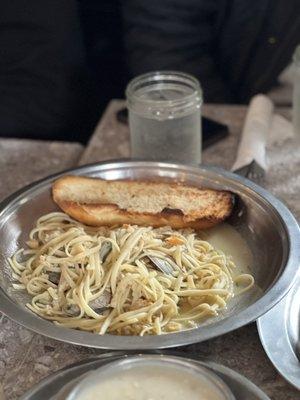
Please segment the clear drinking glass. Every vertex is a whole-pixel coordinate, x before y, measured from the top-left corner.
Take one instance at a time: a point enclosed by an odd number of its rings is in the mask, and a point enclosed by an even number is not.
[[[293,101],[293,124],[295,137],[300,138],[300,45],[298,45],[294,53],[293,59],[294,63],[294,80]]]
[[[129,83],[126,90],[127,104],[129,111],[129,119],[131,142],[131,154],[133,158],[139,158],[151,160],[174,161],[189,164],[199,164],[201,160],[201,116],[202,92],[198,80],[192,76],[181,72],[161,71],[138,76]]]

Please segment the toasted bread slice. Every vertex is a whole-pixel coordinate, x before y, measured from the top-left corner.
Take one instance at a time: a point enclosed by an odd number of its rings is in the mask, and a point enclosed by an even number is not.
[[[199,188],[176,183],[143,181],[137,180],[119,180],[113,181],[77,176],[65,176],[54,182],[52,190],[54,200],[62,210],[75,219],[85,224],[93,226],[131,224],[158,227],[167,225],[173,228],[183,228],[190,227],[196,229],[205,229],[220,223],[230,215],[233,205],[233,196],[230,192]]]

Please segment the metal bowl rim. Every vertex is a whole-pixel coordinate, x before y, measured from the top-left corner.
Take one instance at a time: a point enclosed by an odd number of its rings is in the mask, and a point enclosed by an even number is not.
[[[27,194],[49,184],[53,180],[67,173],[84,174],[97,167],[104,171],[122,167],[131,168],[140,166],[152,168],[162,168],[198,173],[202,171],[211,172],[249,189],[268,203],[269,207],[275,211],[283,224],[289,244],[289,253],[286,265],[280,276],[274,284],[262,297],[245,309],[239,312],[239,318],[229,317],[215,323],[212,332],[209,325],[175,333],[157,336],[150,336],[138,337],[134,336],[98,335],[91,333],[57,326],[52,323],[41,318],[30,312],[26,312],[7,295],[1,287],[0,292],[0,311],[23,326],[45,336],[73,344],[96,348],[120,350],[142,350],[159,349],[185,345],[199,342],[199,334],[201,330],[201,341],[211,339],[239,328],[255,320],[264,314],[282,299],[292,286],[296,278],[296,272],[300,263],[300,231],[298,223],[292,214],[284,204],[266,190],[249,180],[218,167],[206,166],[193,167],[181,164],[136,160],[132,161],[124,160],[110,160],[99,163],[94,163],[62,171],[32,183],[3,200],[0,204],[0,224],[6,210],[12,207]]]
[[[289,336],[287,322],[287,315],[290,316],[290,305],[293,300],[295,293],[299,291],[300,283],[300,274],[297,275],[297,280],[286,296],[277,303],[275,307],[261,317],[256,321],[259,337],[262,345],[269,359],[272,363],[274,367],[287,382],[300,391],[300,375],[295,380],[294,375],[291,376],[289,368],[286,365],[286,359],[288,356],[290,363],[293,359],[297,360],[298,358],[295,352]],[[276,323],[280,330],[276,330],[276,337],[280,337],[280,348],[276,351],[274,351],[268,332],[274,328],[274,316],[277,320]],[[295,372],[298,371],[298,375],[300,371],[295,365]],[[283,362],[283,356],[284,354],[284,361]],[[273,338],[274,340],[274,333]]]

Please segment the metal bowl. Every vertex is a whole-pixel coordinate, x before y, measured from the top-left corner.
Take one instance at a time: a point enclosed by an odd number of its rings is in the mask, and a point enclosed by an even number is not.
[[[86,390],[90,389],[103,381],[119,378],[125,370],[133,370],[134,373],[141,368],[145,368],[150,373],[159,369],[160,373],[163,371],[169,373],[173,371],[179,373],[182,378],[189,376],[198,380],[203,383],[208,385],[213,393],[219,398],[226,400],[236,400],[226,383],[214,372],[208,368],[185,359],[178,357],[162,355],[140,354],[118,359],[102,366],[90,372],[74,387],[65,399],[68,400],[78,400],[82,398]]]
[[[49,375],[43,379],[22,396],[19,400],[38,400],[42,399],[61,400],[66,400],[67,396],[75,386],[91,372],[100,367],[104,366],[108,366],[113,362],[117,360],[122,360],[128,357],[127,353],[114,351],[109,353],[103,353],[99,355],[68,366]],[[203,359],[195,354],[189,355],[167,350],[163,350],[155,353],[167,357],[171,356],[197,366],[202,366],[216,374],[229,388],[237,400],[270,400],[268,396],[261,391],[256,385],[243,376],[231,369],[222,365]],[[152,352],[147,352],[147,354],[155,354]]]
[[[32,330],[46,336],[71,343],[98,348],[109,349],[149,349],[173,347],[203,341],[226,333],[247,324],[267,312],[287,293],[295,279],[297,270],[300,264],[300,230],[295,218],[281,202],[265,190],[248,180],[226,171],[212,167],[193,167],[174,164],[138,161],[118,161],[85,166],[67,171],[68,173],[110,179],[128,179],[132,178],[177,180],[194,185],[229,190],[237,194],[236,206],[228,222],[236,228],[247,242],[253,254],[254,260],[252,273],[255,278],[258,289],[240,297],[236,302],[230,302],[228,308],[216,318],[212,318],[197,328],[180,332],[155,336],[135,337],[131,336],[99,335],[60,327],[39,317],[25,307],[28,298],[24,292],[11,289],[11,273],[7,260],[18,248],[22,247],[37,218],[43,214],[57,209],[51,198],[51,182],[59,176],[64,175],[66,171],[35,183],[14,194],[0,205],[0,286],[0,310],[14,320]]]
[[[267,313],[258,319],[257,324],[261,342],[270,360],[281,375],[293,386],[300,390],[300,275],[298,274],[297,280],[293,287],[285,297],[272,309]]]

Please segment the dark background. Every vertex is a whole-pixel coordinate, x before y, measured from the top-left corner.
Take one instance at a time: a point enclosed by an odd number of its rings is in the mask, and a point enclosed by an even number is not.
[[[185,71],[195,75],[203,86],[205,102],[246,103],[257,92],[266,92],[276,85],[278,75],[289,64],[295,46],[300,42],[300,0],[292,0],[117,0],[1,0],[0,25],[0,136],[66,140],[76,140],[86,142],[109,99],[124,97],[125,86],[132,77],[148,71],[168,69]]]

